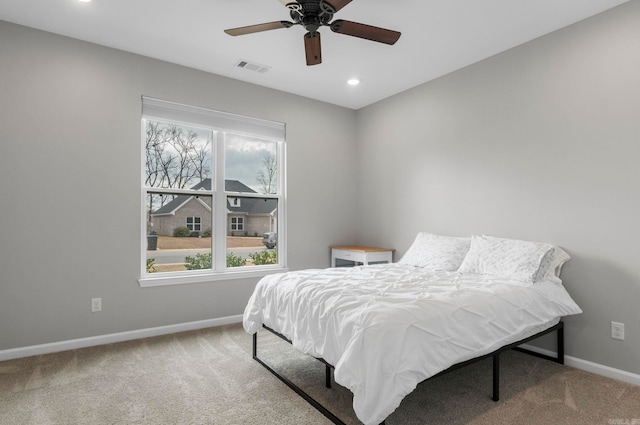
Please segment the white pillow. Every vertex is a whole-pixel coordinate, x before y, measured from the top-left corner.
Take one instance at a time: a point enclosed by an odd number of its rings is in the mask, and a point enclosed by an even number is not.
[[[542,279],[556,282],[561,283],[560,274],[561,274],[562,266],[571,258],[565,251],[555,245],[554,247],[553,255],[551,257],[549,266],[543,278]]]
[[[467,254],[471,242],[471,238],[465,238],[444,236],[426,233],[418,233],[413,243],[398,263],[413,266],[421,267],[431,270],[436,270],[453,271],[457,270]]]
[[[554,246],[549,244],[487,236],[472,236],[469,252],[458,270],[463,273],[469,273],[488,274],[529,283],[534,283],[539,280],[545,278],[554,258],[555,251]]]

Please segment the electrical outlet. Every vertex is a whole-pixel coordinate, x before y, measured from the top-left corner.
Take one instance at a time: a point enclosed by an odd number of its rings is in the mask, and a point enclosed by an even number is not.
[[[94,312],[98,312],[102,310],[102,299],[100,298],[92,298],[91,301],[91,311]]]
[[[615,322],[611,322],[611,336],[613,339],[624,340],[625,336],[624,323]]]

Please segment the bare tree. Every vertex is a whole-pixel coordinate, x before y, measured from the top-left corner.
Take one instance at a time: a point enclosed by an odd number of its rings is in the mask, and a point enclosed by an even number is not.
[[[146,174],[145,185],[149,187],[176,188],[189,188],[202,181],[210,175],[210,156],[209,152],[210,140],[208,145],[199,144],[199,136],[195,131],[173,124],[166,124],[152,121],[148,121],[146,127],[146,142],[145,146]],[[153,195],[150,204],[158,202],[161,207],[170,197]],[[149,210],[153,210],[152,205]]]
[[[275,155],[270,152],[265,153],[262,161],[263,169],[259,171],[257,176],[257,180],[260,184],[262,188],[262,192],[266,194],[275,194],[277,191],[277,163]]]
[[[156,187],[162,178],[162,169],[161,162],[163,145],[161,141],[161,134],[162,130],[159,127],[158,123],[148,122],[146,128],[146,143],[145,147],[146,157],[146,176],[145,185],[151,187]]]

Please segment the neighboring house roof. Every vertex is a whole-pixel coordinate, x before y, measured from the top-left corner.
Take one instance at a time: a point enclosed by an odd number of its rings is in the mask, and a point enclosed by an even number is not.
[[[235,192],[254,193],[258,193],[252,189],[239,181],[235,180],[225,180],[225,190],[228,192]],[[205,179],[202,183],[208,182],[208,187],[206,187],[207,191],[211,189],[211,179]]]
[[[247,198],[242,198],[238,207],[232,206],[227,201],[227,209],[230,213],[255,215],[258,214],[271,214],[277,209],[277,200],[273,199]]]
[[[240,214],[269,214],[274,212],[277,206],[277,201],[274,199],[242,198],[239,207],[232,207],[227,200],[227,207],[228,211]],[[193,195],[180,195],[163,206],[150,214],[153,216],[168,215],[172,215],[191,199]],[[225,189],[227,192],[250,193],[258,193],[238,180],[225,180]],[[211,179],[205,179],[192,187],[191,189],[198,190],[211,190]],[[203,203],[206,207],[210,209],[204,202]]]

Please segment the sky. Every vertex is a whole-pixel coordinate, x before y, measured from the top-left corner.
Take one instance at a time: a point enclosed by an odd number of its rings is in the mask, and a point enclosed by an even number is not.
[[[231,180],[237,180],[252,188],[257,192],[263,192],[261,184],[257,181],[258,173],[262,170],[266,171],[263,164],[264,157],[270,154],[276,157],[276,142],[268,141],[235,135],[226,133],[225,166],[225,178]]]

